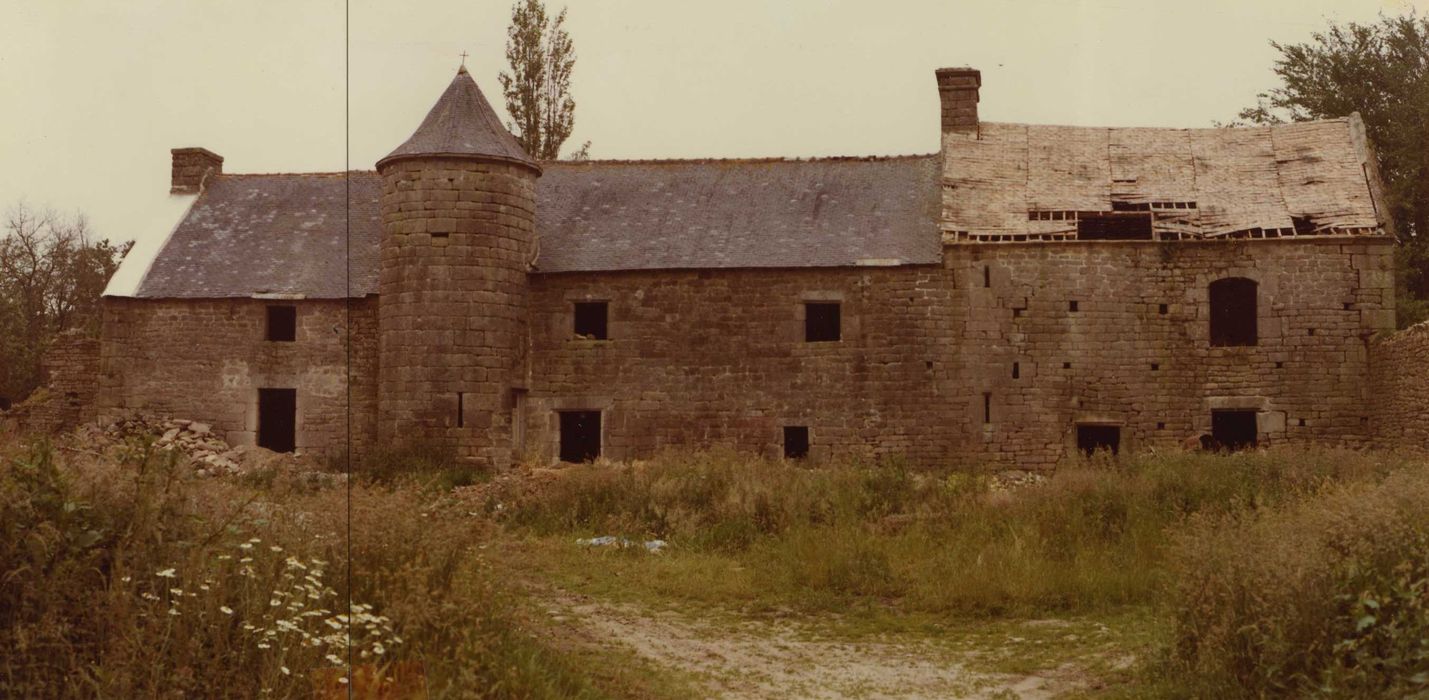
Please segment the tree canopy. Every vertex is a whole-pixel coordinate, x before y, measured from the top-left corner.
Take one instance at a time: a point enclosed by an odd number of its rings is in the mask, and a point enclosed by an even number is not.
[[[567,11],[563,9],[553,18],[549,17],[541,0],[521,0],[513,6],[506,49],[509,71],[503,71],[499,77],[508,112],[513,121],[509,126],[526,152],[537,160],[553,160],[559,158],[559,150],[573,130],[575,103],[570,94],[571,75],[576,59],[573,44],[563,25]],[[587,141],[572,157],[578,159],[586,157],[589,145]]]
[[[106,241],[94,242],[86,220],[81,214],[67,219],[50,211],[38,212],[21,203],[8,210],[0,236],[0,396],[12,401],[22,399],[42,383],[40,363],[46,348],[58,333],[77,328],[97,333],[99,325],[99,300],[108,281],[131,244],[114,245]]]
[[[1401,243],[1401,322],[1409,322],[1429,315],[1429,257],[1429,17],[1412,12],[1399,16],[1381,16],[1378,22],[1334,24],[1305,43],[1289,44],[1270,42],[1280,55],[1273,68],[1283,85],[1260,94],[1257,105],[1239,112],[1241,122],[1263,124],[1340,117],[1359,111],[1376,152],[1379,169],[1385,181],[1387,205]]]

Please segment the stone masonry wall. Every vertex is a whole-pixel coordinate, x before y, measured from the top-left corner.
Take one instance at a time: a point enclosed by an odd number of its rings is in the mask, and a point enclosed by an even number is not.
[[[461,159],[426,158],[396,161],[383,167],[380,324],[380,434],[384,443],[410,441],[446,443],[465,456],[500,466],[510,463],[512,389],[524,384],[528,307],[527,269],[532,253],[535,173],[521,166]]]
[[[72,330],[61,334],[54,340],[42,358],[43,384],[31,396],[4,415],[6,421],[12,421],[25,429],[40,432],[54,432],[71,428],[81,423],[95,398],[99,366],[100,340],[81,330]]]
[[[1377,339],[1371,344],[1370,355],[1371,373],[1369,383],[1373,409],[1372,421],[1374,438],[1381,445],[1389,447],[1404,447],[1422,450],[1429,449],[1429,321],[1397,333]]]
[[[97,412],[101,420],[137,412],[197,420],[211,424],[216,433],[234,445],[256,444],[258,388],[295,388],[297,392],[297,449],[340,452],[346,443],[349,399],[347,374],[350,336],[353,369],[351,398],[354,448],[360,452],[375,435],[376,374],[376,300],[353,300],[349,317],[347,301],[339,300],[276,301],[248,299],[200,300],[156,300],[105,298]],[[296,342],[265,341],[266,305],[289,304],[297,306]]]
[[[604,455],[637,459],[665,446],[729,445],[779,455],[784,425],[808,425],[815,460],[839,454],[904,454],[919,462],[992,460],[1029,469],[1049,467],[1074,447],[1077,422],[1120,425],[1123,449],[1174,448],[1208,428],[1213,408],[1256,410],[1262,442],[1360,444],[1394,434],[1423,441],[1425,332],[1421,329],[1371,344],[1370,337],[1393,326],[1391,245],[1388,241],[1271,240],[1231,242],[1088,242],[1047,245],[951,246],[941,267],[670,271],[531,275],[530,391],[492,414],[490,425],[444,426],[449,433],[489,431],[519,421],[520,451],[550,459],[557,452],[559,410],[602,410]],[[295,343],[264,341],[264,300],[106,300],[98,404],[101,413],[151,412],[209,422],[231,443],[253,443],[258,387],[298,388],[298,443],[301,449],[340,448],[346,436],[348,337],[350,332],[353,433],[359,451],[378,434],[377,300],[354,301],[349,318],[343,301],[298,301],[299,309]],[[1258,281],[1258,345],[1213,349],[1208,340],[1208,284],[1231,275]],[[804,302],[840,301],[843,339],[829,343],[803,342]],[[573,301],[609,302],[609,341],[575,338],[572,327]],[[459,372],[482,367],[494,387],[508,370],[472,355]],[[456,303],[428,312],[454,319],[465,308]],[[428,329],[428,315],[412,311],[411,331]],[[428,342],[441,344],[452,330],[435,327]]]
[[[1031,468],[1051,466],[1074,445],[1077,422],[1121,425],[1123,448],[1174,447],[1208,429],[1213,408],[1255,409],[1262,442],[1363,443],[1369,434],[1367,338],[1394,323],[1389,241],[1272,240],[1231,242],[1112,242],[948,247],[943,266],[812,270],[723,270],[533,275],[532,382],[526,413],[526,452],[549,457],[556,450],[557,410],[602,409],[604,453],[613,458],[641,457],[665,445],[727,444],[777,455],[784,425],[809,425],[815,459],[837,453],[904,453],[916,460],[989,459]],[[1259,342],[1255,347],[1213,348],[1208,344],[1208,284],[1233,275],[1259,283]],[[803,343],[802,301],[837,300],[843,304],[843,340],[836,343]],[[610,304],[610,341],[573,338],[572,303],[600,299]]]

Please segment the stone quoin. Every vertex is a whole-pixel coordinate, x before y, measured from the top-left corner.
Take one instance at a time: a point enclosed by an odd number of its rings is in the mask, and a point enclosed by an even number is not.
[[[524,153],[463,66],[414,134],[369,172],[258,175],[223,173],[222,158],[201,148],[174,149],[172,191],[194,200],[153,260],[135,289],[106,296],[91,419],[154,412],[202,421],[232,444],[361,454],[376,445],[439,444],[481,464],[648,456],[660,448],[728,445],[773,456],[903,455],[919,463],[977,460],[1039,470],[1079,451],[1309,443],[1348,445],[1425,440],[1423,386],[1423,333],[1387,343],[1373,339],[1394,329],[1393,243],[1371,148],[1358,117],[1266,127],[1214,129],[1058,127],[980,121],[982,75],[969,67],[937,70],[942,145],[937,154],[863,158],[538,162]]]

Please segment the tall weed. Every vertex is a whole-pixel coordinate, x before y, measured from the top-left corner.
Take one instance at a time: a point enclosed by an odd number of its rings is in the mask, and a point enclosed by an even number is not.
[[[1041,484],[1013,491],[1001,489],[989,474],[972,469],[914,469],[901,462],[848,462],[812,467],[715,450],[697,453],[669,452],[645,463],[584,465],[568,468],[536,489],[487,490],[486,511],[503,516],[508,526],[543,535],[594,534],[667,539],[680,551],[729,556],[753,570],[761,591],[787,605],[833,609],[874,599],[895,601],[907,608],[938,612],[1068,611],[1149,602],[1158,595],[1164,575],[1163,561],[1172,530],[1189,516],[1244,511],[1292,501],[1329,483],[1380,478],[1405,460],[1344,451],[1281,451],[1230,455],[1178,454],[1071,463]]]
[[[1199,516],[1176,536],[1170,564],[1176,633],[1170,661],[1189,689],[1238,697],[1400,697],[1429,690],[1429,473],[1421,466],[1394,474],[1381,483],[1331,485],[1303,502],[1256,511]]]

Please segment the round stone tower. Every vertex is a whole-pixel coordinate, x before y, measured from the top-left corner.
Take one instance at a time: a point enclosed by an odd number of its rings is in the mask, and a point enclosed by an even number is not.
[[[503,126],[479,88],[463,66],[413,135],[376,165],[382,179],[379,302],[379,383],[378,434],[381,445],[436,444],[454,448],[459,456],[502,468],[512,461],[514,391],[525,386],[528,304],[527,272],[533,251],[536,180],[542,170]]]

